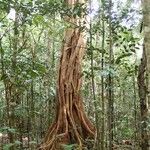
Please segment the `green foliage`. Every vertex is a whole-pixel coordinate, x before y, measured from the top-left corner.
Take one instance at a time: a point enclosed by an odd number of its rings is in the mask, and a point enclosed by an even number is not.
[[[8,143],[10,144],[7,144],[3,146],[3,150],[10,150],[10,148],[15,144],[12,143]]]
[[[3,146],[3,150],[10,150],[11,147],[15,145],[17,146],[21,144],[21,142],[19,141],[15,141],[14,143],[10,143],[6,144]]]
[[[5,127],[0,128],[0,132],[1,132],[4,133],[2,132],[7,133],[7,131],[14,134],[16,133],[16,129],[5,126]]]
[[[132,53],[125,53],[127,54],[123,54],[117,58],[116,59],[115,63],[118,64],[122,61],[120,60],[126,57],[128,57],[132,55]]]
[[[62,144],[62,146],[64,149],[65,150],[73,150],[77,149],[78,145],[76,144],[72,144],[68,145]]]

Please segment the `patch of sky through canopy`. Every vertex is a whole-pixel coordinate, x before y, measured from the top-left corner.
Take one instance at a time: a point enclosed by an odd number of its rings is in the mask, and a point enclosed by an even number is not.
[[[141,6],[141,1],[139,0],[112,0],[113,5],[112,10],[112,18],[116,21],[119,20],[120,24],[128,28],[133,28],[138,26],[142,19]],[[90,18],[94,19],[95,18],[93,17],[97,15],[99,10],[99,6],[101,5],[101,0],[91,0],[91,10],[89,14]],[[139,50],[137,51],[136,55],[139,60],[142,56],[142,45],[143,41],[141,38],[140,43]],[[137,37],[139,35],[138,33]],[[107,1],[109,0],[105,0]],[[115,19],[116,17],[116,20]],[[135,33],[136,35],[136,32]]]

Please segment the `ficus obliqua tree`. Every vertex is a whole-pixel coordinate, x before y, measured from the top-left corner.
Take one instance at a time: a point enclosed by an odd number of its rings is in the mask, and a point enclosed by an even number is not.
[[[81,81],[82,83],[81,76],[81,63],[84,52],[85,42],[81,28],[77,28],[77,26],[82,24],[84,17],[75,16],[71,15],[71,17],[66,16],[65,21],[69,22],[75,26],[73,27],[66,28],[64,40],[62,47],[58,76],[57,89],[57,107],[56,118],[54,122],[50,127],[40,148],[40,149],[44,150],[48,150],[63,149],[61,145],[77,144],[81,150],[83,148],[85,139],[90,139],[94,138],[95,134],[95,128],[87,117],[84,111],[82,99],[81,94]],[[67,6],[73,8],[77,4],[84,3],[84,0],[66,0],[65,2]]]

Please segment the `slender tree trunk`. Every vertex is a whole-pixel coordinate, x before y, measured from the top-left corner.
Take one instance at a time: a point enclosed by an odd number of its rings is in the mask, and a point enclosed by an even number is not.
[[[136,86],[136,82],[135,77],[136,79],[135,74],[134,72],[133,77],[133,91],[134,95],[133,93],[134,99],[134,115],[133,113],[134,117],[134,128],[135,126],[134,133],[134,138],[135,142],[134,140],[135,144],[134,145],[136,149],[137,144],[136,146],[137,140],[137,130],[138,132],[137,127],[137,97],[136,88],[137,90]]]
[[[47,60],[49,73],[48,71],[48,78],[47,76],[48,80],[48,106],[49,104],[48,109],[48,113],[51,114],[49,113],[53,114],[53,110],[54,106],[55,95],[51,96],[53,95],[49,93],[53,93],[52,92],[50,88],[53,83],[55,79],[55,73],[56,75],[55,68],[55,49],[56,45],[55,42],[55,38],[54,36],[51,40],[48,36],[48,48],[47,57],[48,55]],[[51,116],[50,115],[48,119],[49,125],[52,121],[52,119],[54,116],[52,115]],[[55,28],[55,15],[54,13],[53,20],[53,25]],[[49,36],[49,35],[50,34],[46,35]]]
[[[95,89],[96,91],[95,86],[95,82],[94,67],[94,59],[93,61],[94,57],[93,59],[94,53],[94,51],[92,47],[93,47],[92,42],[92,37],[93,39],[92,34],[92,20],[90,17],[90,27],[89,31],[90,37],[89,42],[91,58],[90,57],[91,61],[91,78],[92,94],[93,99],[95,110],[95,118],[97,133],[95,144],[96,144],[94,147],[96,146],[96,149],[100,149],[100,129],[99,122],[100,124],[99,120],[100,122],[99,116],[99,112],[98,107],[100,107],[97,99],[96,98]],[[91,0],[90,1],[90,11],[92,12]]]
[[[81,32],[79,28],[75,28],[71,27],[67,29],[66,30],[64,42],[62,48],[62,52],[60,62],[58,82],[57,89],[57,101],[58,99],[57,108],[57,114],[56,119],[52,125],[49,129],[42,145],[40,149],[47,150],[53,150],[58,149],[58,150],[62,149],[62,145],[65,144],[78,144],[80,148],[81,149],[82,149],[85,143],[86,139],[90,138],[94,138],[95,133],[95,129],[94,127],[87,117],[84,111],[82,99],[81,94],[81,62],[84,52],[85,43],[83,38],[83,34]],[[82,21],[83,20],[71,17],[66,17],[66,21],[68,21],[72,23],[77,25],[78,23]],[[76,0],[68,0],[64,2],[66,2],[68,6],[73,7],[77,2]],[[79,0],[78,2],[79,2],[83,2]]]
[[[112,45],[113,47],[112,43],[113,45],[112,40],[112,31],[111,18],[111,14],[112,2],[113,1],[109,0],[109,68],[108,83],[108,122],[109,138],[109,150],[112,150],[113,148],[113,127],[114,117],[113,102],[114,104],[113,92],[114,88],[113,90],[113,74],[111,73],[111,69],[113,69],[113,52]]]
[[[104,93],[104,77],[102,74],[101,79],[101,93],[102,109],[102,126],[101,131],[102,129],[101,134],[101,150],[104,150],[104,146],[105,134],[105,118],[104,120],[105,114],[105,108]],[[103,73],[104,70],[104,56],[105,40],[105,29],[104,14],[104,8],[105,0],[102,0],[102,6],[103,10],[102,17],[102,50],[101,65],[101,69]]]
[[[31,122],[30,113],[30,107],[28,107],[27,110],[27,117],[28,115],[27,122],[27,133],[28,141],[27,146],[29,149],[30,135]],[[26,94],[26,102],[27,106],[30,106],[30,99],[29,92],[27,89]]]
[[[31,119],[30,120],[31,126],[30,130],[31,128],[31,134],[32,132],[30,139],[31,137],[31,141],[35,141],[35,136],[36,134],[35,127],[36,129],[35,124],[36,126],[35,121],[35,95],[34,90],[35,92],[35,82],[34,78],[32,78],[30,88],[30,106],[29,104],[30,108],[30,115]],[[32,43],[31,47],[32,65],[31,65],[33,70],[35,70],[35,64],[36,56],[35,47],[35,43]],[[31,149],[34,149],[34,145],[31,145]]]
[[[20,98],[19,97],[17,88],[18,84],[16,68],[17,68],[17,59],[18,43],[18,12],[17,7],[15,4],[15,9],[16,11],[15,16],[14,27],[13,44],[12,59],[11,57],[12,67],[11,65],[12,69],[12,80],[11,78],[12,82],[8,82],[8,85],[12,85],[9,88],[9,92],[8,96],[10,109],[9,120],[9,125],[10,125],[9,127],[16,130],[17,129],[19,125],[18,123],[20,119],[15,116],[15,111],[17,106],[20,102]],[[16,148],[15,142],[16,138],[16,133],[9,132],[10,143],[14,144],[11,148],[10,146],[10,150],[15,150]]]

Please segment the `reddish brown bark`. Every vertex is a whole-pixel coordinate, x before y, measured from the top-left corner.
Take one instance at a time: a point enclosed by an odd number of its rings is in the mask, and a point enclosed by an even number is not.
[[[79,145],[80,149],[83,149],[84,143],[85,140],[89,138],[94,138],[95,134],[95,128],[87,117],[84,111],[82,99],[81,94],[81,62],[84,52],[85,43],[81,32],[80,29],[76,28],[69,28],[68,30],[67,28],[65,35],[65,39],[62,48],[62,52],[60,62],[59,74],[57,90],[57,98],[58,102],[57,115],[55,120],[51,127],[49,129],[47,134],[41,147],[42,150],[49,150],[62,149],[61,146],[63,144],[73,144],[75,143]],[[77,19],[66,19],[73,23],[77,23]],[[70,5],[75,3],[75,1],[72,2],[74,3],[68,2],[69,6]]]

